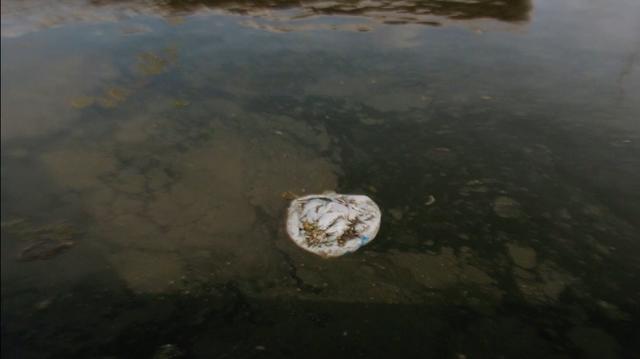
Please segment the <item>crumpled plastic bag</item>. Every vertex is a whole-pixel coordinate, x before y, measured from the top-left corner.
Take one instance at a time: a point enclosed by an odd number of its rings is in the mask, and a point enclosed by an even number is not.
[[[366,195],[348,195],[332,193],[324,193],[317,195],[309,195],[295,199],[291,203],[288,209],[287,232],[290,237],[297,245],[306,250],[322,257],[337,257],[357,250],[374,239],[380,229],[381,212],[378,206]]]

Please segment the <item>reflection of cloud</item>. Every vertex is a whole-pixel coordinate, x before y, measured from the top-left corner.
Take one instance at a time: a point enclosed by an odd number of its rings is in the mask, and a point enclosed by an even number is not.
[[[178,15],[218,12],[251,17],[278,23],[274,24],[261,24],[257,27],[265,30],[281,32],[316,29],[330,29],[363,31],[360,25],[285,25],[281,23],[330,15],[351,16],[386,24],[408,24],[439,25],[443,19],[451,20],[490,19],[506,22],[522,22],[528,20],[531,7],[530,0],[434,0],[420,1],[416,0],[396,1],[370,0],[330,1],[293,1],[289,0],[269,1],[219,1],[203,0],[199,1],[157,0],[136,1],[88,0],[63,0],[54,2],[39,0],[4,0],[2,4],[2,37],[13,37],[42,29],[73,23],[116,21],[141,15],[156,16],[173,19]]]
[[[81,116],[78,109],[86,105],[87,100],[78,96],[93,92],[97,86],[113,81],[120,74],[109,61],[94,56],[61,54],[56,53],[49,47],[37,47],[31,48],[24,47],[17,53],[3,50],[1,130],[2,140],[44,135],[63,128]],[[117,97],[118,93],[110,93],[111,98]],[[46,63],[42,61],[45,53],[47,57]]]
[[[271,32],[280,33],[305,31],[316,30],[331,30],[352,31],[365,32],[373,30],[368,24],[341,24],[337,25],[327,24],[311,24],[307,23],[303,24],[277,23],[270,23],[258,22],[254,20],[248,20],[241,23],[244,26]]]

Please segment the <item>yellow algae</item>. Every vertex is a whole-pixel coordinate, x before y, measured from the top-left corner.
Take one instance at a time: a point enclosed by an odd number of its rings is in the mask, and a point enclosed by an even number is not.
[[[181,108],[186,107],[190,105],[190,103],[188,100],[182,99],[175,99],[173,102],[174,107],[179,108]]]
[[[146,52],[138,55],[138,70],[144,75],[148,76],[152,76],[157,75],[163,73],[168,65],[167,61],[159,56],[150,52]]]
[[[119,102],[124,100],[125,99],[127,95],[127,91],[125,89],[118,87],[112,87],[108,89],[107,89],[104,96]]]
[[[78,109],[82,109],[91,106],[95,103],[95,98],[88,96],[77,96],[79,97],[71,98],[70,103],[71,107]]]

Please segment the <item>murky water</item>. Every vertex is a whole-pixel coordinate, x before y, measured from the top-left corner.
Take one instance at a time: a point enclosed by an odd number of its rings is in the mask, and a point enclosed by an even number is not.
[[[6,1],[2,1],[2,356],[8,358],[229,358],[265,357],[612,358],[637,356],[640,327],[640,5],[636,0],[362,1]],[[381,232],[373,242],[353,254],[329,261],[299,250],[285,235],[284,215],[289,195],[326,191],[368,194],[384,211]]]

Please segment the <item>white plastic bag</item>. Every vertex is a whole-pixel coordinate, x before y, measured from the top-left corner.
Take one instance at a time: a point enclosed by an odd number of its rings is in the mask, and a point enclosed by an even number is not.
[[[369,197],[362,195],[345,195],[333,193],[326,193],[318,195],[310,195],[294,199],[288,208],[287,231],[289,236],[297,245],[306,250],[323,257],[337,257],[356,250],[370,242],[377,235],[381,220],[381,213],[379,208]]]

